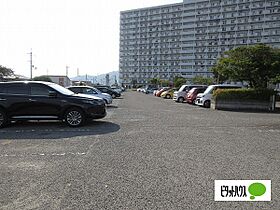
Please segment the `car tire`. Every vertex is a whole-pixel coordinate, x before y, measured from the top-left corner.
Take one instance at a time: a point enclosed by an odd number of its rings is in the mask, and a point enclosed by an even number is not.
[[[178,100],[179,103],[183,103],[184,99],[183,97],[179,97]]]
[[[112,94],[112,98],[115,99],[116,97],[116,95],[114,94]]]
[[[1,128],[5,127],[8,121],[7,115],[5,111],[1,109],[0,110],[0,128]]]
[[[67,125],[71,127],[78,127],[82,125],[85,121],[85,116],[82,110],[78,108],[71,108],[69,109],[65,112],[64,119]]]
[[[206,108],[210,108],[210,101],[208,100],[204,102],[203,106]]]
[[[169,95],[168,93],[166,96],[167,99],[170,99],[171,97],[170,93]]]

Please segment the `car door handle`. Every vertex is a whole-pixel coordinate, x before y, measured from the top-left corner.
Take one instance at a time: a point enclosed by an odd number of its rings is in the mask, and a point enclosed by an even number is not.
[[[6,101],[8,99],[2,98],[0,98],[0,101]]]
[[[31,102],[36,102],[38,100],[30,99],[28,100]]]

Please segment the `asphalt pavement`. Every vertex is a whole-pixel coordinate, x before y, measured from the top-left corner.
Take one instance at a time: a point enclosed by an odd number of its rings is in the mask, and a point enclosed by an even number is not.
[[[219,111],[201,108],[183,103],[179,104],[172,101],[136,92],[126,92],[121,99],[115,99],[113,105],[108,107],[108,115],[103,119],[94,121],[80,128],[70,128],[59,122],[41,122],[15,123],[6,128],[0,130],[0,209],[126,209],[176,209],[219,210],[244,209],[249,210],[280,209],[280,113],[258,113]],[[222,179],[267,179],[272,181],[272,202],[214,202],[214,181]]]

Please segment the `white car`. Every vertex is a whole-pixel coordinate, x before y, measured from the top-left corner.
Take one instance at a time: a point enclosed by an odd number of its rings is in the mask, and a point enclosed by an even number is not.
[[[97,97],[102,98],[106,104],[111,104],[112,102],[112,96],[106,93],[103,93],[99,90],[93,87],[87,86],[71,86],[66,88],[74,92],[75,93],[84,94],[93,95]]]
[[[201,106],[208,108],[210,108],[212,96],[213,92],[218,89],[227,89],[242,88],[242,86],[238,85],[218,84],[220,85],[211,85],[203,92],[205,93],[199,93],[196,98],[195,104]]]

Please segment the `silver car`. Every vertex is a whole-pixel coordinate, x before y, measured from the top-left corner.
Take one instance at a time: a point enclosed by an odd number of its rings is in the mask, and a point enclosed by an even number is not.
[[[111,104],[112,102],[112,96],[106,93],[103,93],[99,90],[93,87],[89,86],[71,86],[66,88],[68,89],[74,92],[74,93],[78,93],[83,94],[93,95],[97,97],[102,98],[106,104]]]

